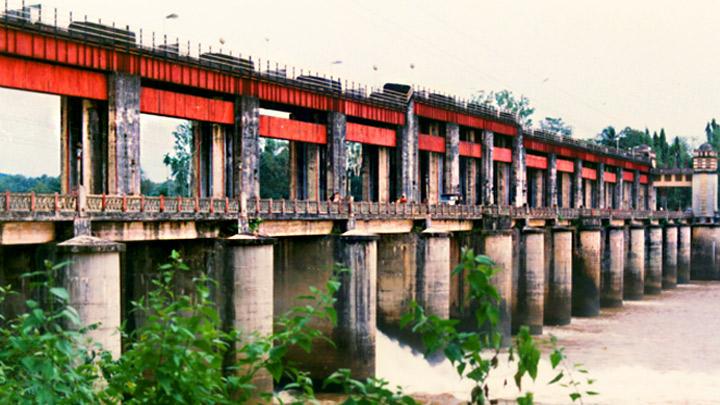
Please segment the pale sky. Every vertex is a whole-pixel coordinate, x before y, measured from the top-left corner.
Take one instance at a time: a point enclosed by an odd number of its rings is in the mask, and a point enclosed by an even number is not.
[[[411,82],[466,98],[478,90],[508,89],[527,96],[536,108],[535,122],[546,116],[559,116],[574,127],[576,138],[591,138],[606,126],[666,129],[669,135],[685,136],[695,146],[702,140],[705,122],[720,114],[720,81],[717,76],[720,57],[718,50],[720,4],[717,0],[671,1],[494,0],[490,1],[353,0],[223,1],[122,1],[44,0],[44,16],[50,15],[49,6],[73,11],[76,19],[83,14],[136,29],[143,26],[146,40],[151,30],[166,31],[171,37],[180,36],[180,44],[202,42],[204,49],[208,46],[280,62],[376,86],[388,81]],[[48,155],[48,147],[32,140],[34,160],[23,157],[7,143],[19,133],[37,140],[40,135],[27,135],[28,125],[37,127],[36,133],[52,133],[51,123],[59,120],[58,98],[33,96],[30,105],[15,101],[22,97],[0,93],[0,170],[49,170],[57,174],[58,157]],[[168,122],[154,125],[161,134],[146,135],[164,138],[152,141],[170,147]],[[164,152],[147,151],[147,157],[160,159]],[[180,15],[176,20],[164,20],[171,12]],[[37,109],[20,115],[17,109]]]

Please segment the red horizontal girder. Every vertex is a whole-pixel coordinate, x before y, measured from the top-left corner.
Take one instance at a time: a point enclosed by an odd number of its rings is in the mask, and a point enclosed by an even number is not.
[[[439,153],[445,153],[445,141],[444,137],[423,134],[419,134],[418,141],[418,146],[419,150],[421,150]]]
[[[396,132],[389,129],[376,127],[348,122],[346,129],[346,140],[365,144],[369,144],[387,147],[396,147]]]
[[[547,169],[548,165],[547,158],[542,156],[527,154],[526,157],[526,166],[531,168],[542,169]]]
[[[512,162],[512,150],[508,148],[494,147],[493,150],[493,161],[497,161],[501,162],[510,163]]]
[[[0,56],[0,87],[5,87],[45,93],[101,100],[106,100],[108,96],[106,75],[100,73],[68,67],[3,56]]]
[[[460,112],[452,111],[437,107],[417,102],[415,105],[415,114],[424,117],[439,121],[456,123],[468,127],[491,130],[491,131],[507,135],[516,135],[517,129],[512,125],[494,121],[487,119]]]
[[[295,141],[320,144],[327,144],[327,139],[326,126],[319,124],[310,123],[277,117],[261,115],[259,125],[260,136]]]
[[[234,106],[233,102],[197,96],[145,87],[141,87],[140,104],[141,112],[151,114],[224,124],[230,125],[234,124]]]
[[[482,156],[481,144],[470,142],[464,141],[460,141],[459,146],[459,152],[460,156],[471,157],[480,159]]]

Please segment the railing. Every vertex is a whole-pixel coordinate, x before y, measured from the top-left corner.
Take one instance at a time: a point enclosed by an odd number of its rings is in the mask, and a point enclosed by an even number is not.
[[[692,213],[680,211],[663,211],[579,208],[491,206],[374,202],[338,202],[299,200],[254,199],[247,203],[247,213],[240,213],[240,200],[227,198],[195,198],[181,197],[89,195],[82,201],[75,195],[20,193],[0,193],[0,218],[23,219],[47,218],[61,220],[83,215],[91,218],[121,220],[184,219],[237,219],[243,214],[252,218],[275,219],[348,219],[352,217],[358,219],[423,219],[427,218],[444,219],[477,220],[488,217],[508,217],[524,219],[555,219],[568,220],[580,218],[627,219],[687,219],[692,217]]]

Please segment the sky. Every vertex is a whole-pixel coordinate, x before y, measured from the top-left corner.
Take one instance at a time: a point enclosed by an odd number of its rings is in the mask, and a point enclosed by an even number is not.
[[[685,137],[693,146],[703,142],[705,122],[720,115],[720,81],[717,76],[720,61],[718,21],[720,2],[714,0],[678,1],[495,0],[456,1],[392,0],[161,1],[48,0],[43,2],[45,16],[51,15],[51,7],[58,7],[59,20],[66,20],[71,9],[76,19],[83,15],[135,29],[142,28],[147,41],[152,30],[180,38],[180,43],[213,48],[311,70],[374,86],[387,82],[409,82],[466,99],[476,92],[506,89],[527,96],[536,109],[535,122],[546,116],[560,117],[574,127],[575,138],[592,138],[607,125],[655,130],[664,127],[669,135]],[[37,142],[39,138],[53,140],[59,125],[59,97],[31,95],[26,98],[0,91],[0,172],[7,170],[58,173],[58,156],[50,156],[48,143]],[[175,121],[153,118],[155,123],[143,124],[143,143],[155,144],[143,150],[144,161],[159,161],[171,146],[170,133]],[[154,178],[166,176],[161,163],[151,171]],[[178,19],[165,19],[168,14],[177,14]]]

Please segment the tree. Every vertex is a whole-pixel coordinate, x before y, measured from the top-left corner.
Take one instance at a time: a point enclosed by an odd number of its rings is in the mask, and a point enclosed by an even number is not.
[[[179,124],[173,134],[174,139],[173,154],[167,153],[164,157],[164,164],[170,168],[172,181],[173,181],[175,194],[181,196],[190,196],[191,165],[193,152],[193,133],[191,124],[187,123]]]
[[[531,107],[529,99],[523,95],[516,97],[510,90],[502,90],[497,92],[492,91],[488,93],[484,91],[479,91],[472,99],[474,103],[489,105],[497,108],[517,115],[521,124],[525,126],[532,126],[532,116],[535,112],[535,108]]]
[[[545,117],[540,123],[540,128],[545,131],[557,134],[568,137],[572,137],[573,129],[571,126],[564,122],[562,118]]]
[[[596,142],[606,146],[610,146],[615,147],[618,141],[618,134],[613,126],[609,126],[604,128],[597,137]]]
[[[285,199],[289,199],[289,150],[287,142],[271,139],[265,139],[260,156],[260,198]]]

